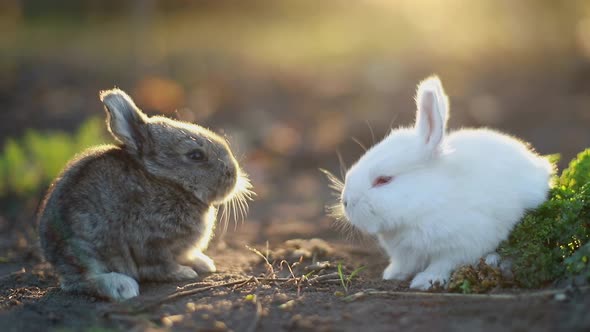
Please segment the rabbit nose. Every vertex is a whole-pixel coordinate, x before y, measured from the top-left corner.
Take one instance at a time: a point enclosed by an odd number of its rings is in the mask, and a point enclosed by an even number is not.
[[[231,177],[233,172],[229,169],[227,169],[225,173],[226,178],[227,177]]]
[[[225,166],[225,169],[224,174],[227,178],[231,178],[235,176],[237,171],[237,168],[230,165],[229,166]]]

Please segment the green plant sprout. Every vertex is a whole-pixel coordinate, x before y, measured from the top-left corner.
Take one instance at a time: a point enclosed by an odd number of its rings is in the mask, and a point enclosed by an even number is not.
[[[352,271],[349,275],[345,275],[343,271],[342,263],[339,263],[337,267],[338,273],[339,278],[341,282],[341,284],[347,294],[352,283],[352,281],[361,271],[365,269],[365,267],[363,266],[359,267]]]

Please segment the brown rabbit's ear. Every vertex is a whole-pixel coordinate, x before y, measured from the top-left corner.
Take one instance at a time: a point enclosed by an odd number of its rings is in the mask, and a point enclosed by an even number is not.
[[[141,151],[146,139],[145,127],[148,117],[137,107],[133,101],[123,90],[116,89],[101,91],[100,98],[104,105],[107,112],[107,125],[109,130],[114,137],[125,145],[129,149],[139,152]]]

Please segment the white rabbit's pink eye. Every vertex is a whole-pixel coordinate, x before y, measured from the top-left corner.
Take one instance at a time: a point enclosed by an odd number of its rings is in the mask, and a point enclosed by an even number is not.
[[[389,183],[393,180],[393,176],[379,176],[374,180],[372,185],[373,187],[377,187],[385,185]]]

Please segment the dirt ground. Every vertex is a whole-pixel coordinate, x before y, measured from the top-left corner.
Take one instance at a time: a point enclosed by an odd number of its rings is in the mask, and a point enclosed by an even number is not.
[[[126,303],[116,304],[83,295],[67,294],[59,290],[57,277],[50,266],[43,262],[35,244],[34,217],[35,201],[20,207],[18,202],[5,199],[0,205],[0,331],[107,331],[114,330],[137,331],[227,331],[281,331],[286,330],[351,331],[433,331],[504,331],[586,331],[590,330],[590,293],[573,288],[557,290],[550,288],[539,290],[495,289],[488,295],[465,295],[442,292],[415,292],[408,290],[407,284],[380,280],[387,259],[370,239],[349,239],[326,214],[324,208],[331,196],[326,179],[317,167],[338,170],[335,143],[317,151],[303,139],[299,139],[296,147],[266,146],[275,140],[260,136],[253,146],[265,146],[257,149],[245,147],[250,153],[243,165],[255,181],[256,199],[246,221],[217,236],[207,253],[216,261],[219,272],[202,276],[190,283],[141,284],[141,296]],[[543,152],[564,151],[565,161],[586,144],[585,136],[564,136],[559,148],[549,149],[550,136],[538,140]],[[553,129],[586,131],[584,121],[552,123]],[[345,288],[336,273],[340,263],[346,276],[358,268],[364,268]],[[352,162],[362,150],[350,142],[341,148],[345,159]],[[250,133],[258,133],[259,121],[243,121],[239,126]],[[305,267],[324,261],[330,262],[325,269],[311,274]],[[357,136],[364,142],[371,142],[370,131],[364,127]],[[220,117],[212,126],[218,129],[227,117]],[[268,256],[272,270],[261,257]],[[290,131],[276,130],[281,137]],[[530,131],[541,127],[532,122]],[[345,132],[346,139],[357,134]],[[549,123],[548,116],[537,119]],[[313,113],[307,121],[314,123]],[[259,254],[245,246],[258,249]],[[579,107],[576,112],[586,114]],[[326,125],[334,122],[327,118]],[[87,89],[95,93],[98,88]],[[385,131],[376,127],[379,134]]]
[[[442,77],[453,108],[449,128],[490,126],[530,141],[541,154],[562,153],[561,166],[590,144],[590,62],[587,55],[568,50],[556,54],[551,47],[528,50],[520,39],[527,33],[513,33],[513,26],[523,27],[527,20],[503,26],[496,10],[488,21],[495,35],[515,36],[515,50],[527,50],[517,58],[501,46],[466,49],[464,56],[443,55],[455,49],[424,48],[420,38],[401,28],[391,37],[389,29],[379,30],[372,12],[349,30],[380,48],[385,35],[397,49],[397,40],[417,40],[416,48],[392,53],[374,53],[364,41],[355,52],[338,49],[321,52],[326,41],[341,36],[348,46],[348,36],[335,24],[330,38],[319,32],[316,43],[306,44],[305,50],[319,52],[318,62],[288,64],[280,56],[306,59],[296,45],[279,52],[278,61],[267,64],[259,47],[264,40],[270,50],[278,51],[295,41],[311,39],[304,27],[317,18],[317,28],[330,28],[334,12],[326,11],[327,25],[317,13],[317,2],[310,2],[310,14],[282,21],[273,13],[253,17],[246,26],[203,13],[161,26],[146,42],[128,46],[136,26],[79,21],[78,25],[33,26],[21,33],[5,33],[17,48],[0,50],[0,147],[9,137],[22,138],[28,129],[73,131],[88,118],[105,116],[96,93],[116,85],[128,91],[148,114],[169,112],[168,116],[197,122],[229,136],[236,155],[253,181],[257,196],[246,221],[217,234],[207,253],[215,260],[218,271],[187,283],[141,284],[141,296],[124,303],[111,303],[92,297],[61,292],[53,268],[43,261],[35,243],[34,212],[38,202],[23,203],[13,196],[0,197],[0,331],[305,331],[590,331],[590,292],[560,284],[534,290],[503,288],[481,295],[466,295],[441,291],[415,292],[408,289],[408,284],[380,280],[387,259],[371,239],[352,237],[337,228],[324,211],[331,195],[320,167],[337,172],[339,151],[348,165],[364,153],[352,137],[367,145],[388,133],[389,127],[413,123],[415,83],[436,72]],[[567,36],[544,22],[525,8],[505,11],[530,19],[530,31],[543,36]],[[450,7],[453,22],[459,12],[467,13],[468,30],[485,43],[471,26],[479,16]],[[570,38],[581,40],[582,32],[570,18],[563,20],[573,27]],[[200,30],[213,47],[191,42]],[[351,280],[340,280],[337,266],[341,265],[343,278],[362,268]],[[255,56],[243,58],[242,49],[250,44]],[[436,44],[448,41],[432,29]],[[159,61],[155,45],[167,50]],[[283,31],[261,23],[275,21]],[[68,28],[83,32],[74,40]],[[203,30],[201,24],[211,21],[212,27]],[[230,50],[218,49],[220,44],[232,46]],[[230,13],[232,20],[243,16]],[[387,17],[385,22],[401,21]],[[342,22],[353,21],[343,15]]]
[[[22,207],[11,201],[2,202],[0,220],[0,331],[105,331],[114,330],[137,331],[196,331],[276,331],[289,330],[356,331],[363,329],[374,331],[430,331],[434,330],[497,331],[551,331],[555,330],[586,331],[590,329],[590,295],[573,289],[547,293],[543,290],[525,291],[510,289],[494,290],[491,296],[460,295],[409,292],[407,285],[379,280],[387,260],[371,240],[347,240],[347,236],[335,228],[331,219],[325,215],[324,207],[329,196],[327,181],[318,170],[319,166],[334,170],[338,167],[334,151],[326,152],[303,149],[287,158],[272,152],[254,153],[243,164],[256,181],[257,198],[246,221],[235,229],[231,228],[222,236],[217,236],[208,253],[215,259],[219,272],[202,276],[193,282],[180,284],[141,284],[141,297],[122,304],[114,304],[83,295],[67,294],[59,290],[57,277],[35,248],[35,233],[32,212],[37,207],[34,202]],[[299,256],[307,251],[294,248],[290,240],[320,238],[327,242],[320,249],[308,248],[307,257],[299,263]],[[365,267],[346,289],[334,274],[340,262],[346,276],[359,267]],[[331,267],[309,276],[308,281],[302,279],[309,273],[304,268],[315,261],[328,261]],[[353,145],[343,147],[344,158],[352,161],[361,151]],[[264,257],[267,251],[267,243],[272,272],[261,257],[245,246],[257,248]],[[569,141],[557,151],[579,148]],[[370,143],[369,131],[364,129],[361,139]],[[313,280],[319,275],[332,276],[318,280]],[[292,274],[287,270],[295,263]],[[251,277],[267,278],[255,281]],[[181,293],[172,298],[165,297]]]
[[[385,257],[370,240],[341,240],[342,234],[334,230],[327,219],[312,227],[307,223],[289,223],[299,233],[309,234],[303,239],[292,239],[290,231],[261,223],[247,222],[217,237],[208,252],[215,260],[219,271],[188,283],[141,284],[141,296],[124,303],[111,303],[84,295],[68,294],[59,290],[57,278],[50,266],[41,261],[35,247],[15,248],[11,260],[0,264],[0,322],[1,331],[107,331],[114,330],[137,331],[296,331],[304,330],[333,331],[358,331],[364,328],[373,331],[442,331],[451,330],[474,331],[553,331],[557,330],[586,331],[590,328],[590,297],[587,291],[571,288],[560,290],[550,289],[527,291],[515,289],[497,289],[486,295],[466,295],[442,292],[414,292],[407,289],[407,284],[380,280],[380,274],[386,263]],[[358,267],[365,268],[344,287],[337,272],[340,263],[345,277]],[[264,241],[266,237],[274,239],[271,243]],[[310,272],[321,265],[324,269]],[[320,235],[328,240],[313,238]],[[6,237],[2,243],[11,242]]]

